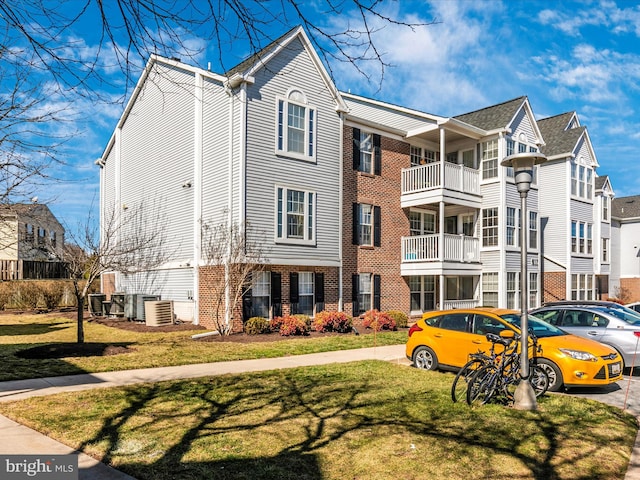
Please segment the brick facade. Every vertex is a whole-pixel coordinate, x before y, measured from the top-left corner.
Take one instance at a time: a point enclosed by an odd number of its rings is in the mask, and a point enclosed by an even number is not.
[[[339,269],[335,267],[309,267],[274,265],[268,265],[266,271],[281,273],[282,315],[290,314],[291,310],[290,295],[290,272],[311,272],[324,274],[324,294],[325,298],[324,310],[338,311],[339,297]],[[199,269],[199,287],[200,291],[199,300],[199,323],[207,328],[217,329],[215,308],[219,304],[221,319],[224,318],[225,305],[224,301],[218,302],[217,298],[224,298],[224,292],[216,291],[216,286],[224,287],[224,282],[219,281],[224,273],[223,266],[206,266]],[[233,307],[232,320],[232,332],[242,332],[244,321],[241,300]]]
[[[343,287],[344,311],[350,315],[353,310],[352,285],[352,275],[359,273],[373,273],[381,276],[380,303],[381,310],[400,310],[408,313],[410,309],[410,293],[408,284],[400,274],[401,254],[401,237],[409,235],[409,222],[407,213],[400,208],[401,186],[401,169],[410,167],[409,144],[401,141],[381,136],[381,175],[374,175],[357,171],[353,167],[353,128],[345,125],[344,129],[343,194]],[[381,217],[381,245],[377,247],[353,245],[353,203],[371,204],[380,207]]]
[[[621,299],[626,303],[630,303],[640,301],[640,278],[620,278],[620,292],[627,298]]]
[[[566,299],[566,272],[545,272],[542,276],[542,303],[562,300]]]

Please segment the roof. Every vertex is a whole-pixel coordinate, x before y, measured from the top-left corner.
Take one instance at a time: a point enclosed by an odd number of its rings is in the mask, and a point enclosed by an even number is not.
[[[509,125],[518,111],[527,100],[527,96],[523,96],[505,102],[478,110],[453,117],[453,118],[488,131],[503,128]]]
[[[0,205],[0,214],[7,215],[14,215],[17,217],[21,217],[28,216],[33,218],[36,217],[47,217],[50,219],[54,220],[63,228],[62,226],[55,216],[45,204],[31,203],[26,204],[23,203],[19,204],[4,204]]]
[[[563,155],[568,156],[572,154],[579,140],[583,135],[587,127],[581,126],[574,128],[567,128],[572,120],[575,116],[575,112],[568,112],[559,115],[539,120],[537,122],[545,142],[545,146],[540,150],[548,157],[561,156]]]
[[[626,197],[614,198],[612,202],[611,214],[613,218],[621,219],[640,218],[640,194],[635,196],[630,196]]]
[[[606,175],[602,176],[596,176],[594,180],[594,183],[596,191],[598,190],[602,190],[606,183],[608,183],[608,177],[609,176]]]
[[[225,76],[231,77],[235,74],[239,74],[247,71],[258,64],[262,63],[265,59],[267,57],[280,46],[284,44],[287,39],[300,27],[296,26],[291,29],[287,32],[276,39],[259,51],[247,58],[237,65],[225,73]]]

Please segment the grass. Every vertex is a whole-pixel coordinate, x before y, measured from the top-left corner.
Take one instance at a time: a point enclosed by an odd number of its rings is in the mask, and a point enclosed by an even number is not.
[[[452,374],[424,371],[384,362],[369,361],[189,380],[85,391],[0,404],[1,413],[78,449],[84,451],[141,480],[196,479],[368,479],[379,480],[444,478],[449,479],[623,479],[637,430],[634,417],[598,402],[562,395],[547,395],[540,398],[538,412],[524,412],[492,404],[475,408],[449,400]]]
[[[76,321],[50,314],[46,315],[0,315],[0,364],[4,365],[0,372],[0,381],[95,372],[247,359],[268,358],[367,347],[378,345],[402,344],[406,342],[407,331],[389,332],[358,336],[347,334],[318,338],[290,339],[262,343],[212,342],[194,341],[190,336],[203,330],[160,333],[137,333],[110,327],[93,322],[85,322],[85,341],[107,344],[126,345],[131,351],[125,354],[106,356],[56,358],[37,360],[22,359],[14,355],[20,351],[39,345],[76,341]]]

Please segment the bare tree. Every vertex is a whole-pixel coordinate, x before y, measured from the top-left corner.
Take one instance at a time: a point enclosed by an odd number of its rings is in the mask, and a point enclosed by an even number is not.
[[[267,264],[265,248],[266,243],[260,234],[247,223],[241,224],[226,221],[214,226],[204,223],[203,228],[202,255],[208,271],[206,286],[207,290],[205,294],[211,303],[211,317],[220,335],[226,335],[232,332],[234,312],[237,311],[243,297],[251,287],[252,275],[256,272],[264,271]]]
[[[67,263],[77,302],[77,343],[84,343],[84,330],[83,325],[84,305],[92,284],[105,272],[118,272],[128,275],[145,272],[151,272],[169,261],[173,253],[168,247],[165,235],[166,227],[166,219],[155,205],[149,205],[141,202],[136,205],[130,205],[124,213],[115,209],[103,216],[101,235],[96,224],[90,214],[87,221],[80,227],[78,232],[67,235],[70,241],[65,245],[65,254],[64,259]]]

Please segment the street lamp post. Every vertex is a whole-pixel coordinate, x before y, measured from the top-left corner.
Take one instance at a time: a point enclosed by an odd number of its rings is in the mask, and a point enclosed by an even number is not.
[[[521,226],[520,233],[521,255],[520,301],[521,307],[521,361],[520,365],[521,379],[514,394],[514,408],[522,410],[536,410],[537,406],[536,397],[530,382],[530,374],[528,352],[528,288],[527,265],[527,206],[526,202],[533,176],[533,167],[546,161],[546,157],[542,154],[537,152],[524,152],[507,156],[500,164],[506,167],[513,167],[515,183],[521,199]]]

